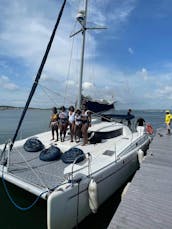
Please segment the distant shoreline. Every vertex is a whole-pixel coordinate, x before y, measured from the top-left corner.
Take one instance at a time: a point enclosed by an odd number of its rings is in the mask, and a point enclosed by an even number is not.
[[[0,105],[0,110],[23,110],[24,108],[24,107],[8,106]],[[133,109],[133,111],[144,111],[151,112],[155,111],[155,112],[159,111],[157,112],[163,112],[165,111],[165,107],[164,109]],[[32,110],[50,110],[53,108],[38,108],[30,107],[27,109]],[[122,109],[116,110],[115,108],[115,112],[121,111],[125,111],[128,109]],[[56,108],[59,109],[61,108]]]
[[[23,110],[24,107],[20,107],[10,106],[0,106],[0,110]],[[36,110],[49,110],[52,108],[35,108],[31,107],[27,109]]]

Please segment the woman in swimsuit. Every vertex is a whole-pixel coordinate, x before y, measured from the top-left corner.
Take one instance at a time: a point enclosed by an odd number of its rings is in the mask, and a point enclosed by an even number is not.
[[[88,129],[91,125],[91,115],[90,111],[88,111],[85,107],[82,111],[81,117],[82,123],[82,128],[81,128],[83,140],[83,146],[87,144],[88,144]]]
[[[54,134],[56,131],[56,141],[58,141],[58,121],[59,117],[58,114],[57,109],[58,108],[54,107],[52,109],[52,115],[51,115],[49,127],[51,127],[52,137],[51,141],[52,140],[54,140]]]

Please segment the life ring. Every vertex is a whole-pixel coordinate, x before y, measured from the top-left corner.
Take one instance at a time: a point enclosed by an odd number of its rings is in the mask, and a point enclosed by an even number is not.
[[[52,145],[52,146],[47,149],[42,150],[39,156],[40,160],[47,161],[52,161],[60,159],[62,154],[59,148]]]
[[[151,135],[152,135],[154,131],[153,128],[149,122],[146,126],[146,132]]]

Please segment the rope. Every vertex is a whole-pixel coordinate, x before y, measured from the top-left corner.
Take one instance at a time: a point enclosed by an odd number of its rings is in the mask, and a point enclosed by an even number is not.
[[[79,191],[80,181],[78,181],[78,186],[77,199],[77,207],[76,220],[76,229],[80,228],[78,226],[79,222],[78,224],[79,220],[78,222],[79,212]]]
[[[17,204],[16,203],[11,196],[8,190],[7,186],[5,182],[4,175],[4,167],[3,165],[2,176],[2,181],[5,191],[6,192],[9,199],[12,204],[18,209],[22,211],[27,211],[31,209],[33,207],[34,207],[41,197],[42,195],[48,192],[50,191],[48,190],[47,190],[41,193],[33,202],[33,203],[26,207],[22,207]]]
[[[2,182],[6,193],[10,201],[14,206],[15,207],[21,211],[27,211],[34,207],[37,203],[43,194],[47,193],[51,191],[53,191],[60,185],[57,185],[54,187],[45,191],[44,191],[41,193],[40,194],[30,205],[26,207],[22,207],[17,204],[13,199],[8,190],[7,186],[5,182],[4,175],[4,167],[3,165],[2,174]],[[79,202],[78,205],[76,206],[79,206]]]
[[[67,73],[66,82],[68,82],[70,73],[72,58],[74,46],[74,35],[72,38],[72,44],[70,54],[69,62],[68,69]],[[66,83],[65,92],[64,94],[66,95],[67,94],[68,84],[69,83]],[[75,31],[77,23],[77,21],[75,21],[74,26],[72,30],[73,31]],[[64,104],[66,104],[66,96],[64,96]],[[71,33],[72,35],[72,32]]]

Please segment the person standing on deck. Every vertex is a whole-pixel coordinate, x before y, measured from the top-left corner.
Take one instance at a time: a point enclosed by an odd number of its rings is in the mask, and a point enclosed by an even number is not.
[[[60,134],[60,139],[62,143],[65,139],[66,133],[66,132],[68,124],[68,115],[66,111],[66,109],[63,105],[61,108],[61,112],[59,114],[59,118]]]
[[[70,106],[69,109],[68,118],[69,116],[69,122],[70,130],[71,142],[73,142],[74,133],[75,129],[75,110],[73,106]]]
[[[137,119],[136,125],[139,126],[144,126],[145,122],[145,120],[141,117]]]
[[[131,129],[131,119],[130,121],[132,114],[131,115],[132,110],[130,108],[127,113],[127,119],[126,119],[128,122],[128,124],[127,124],[130,129]]]
[[[165,121],[167,130],[167,134],[170,135],[171,133],[170,127],[172,116],[172,115],[171,115],[169,110],[166,110]]]
[[[75,142],[78,142],[76,143],[80,142],[80,139],[82,135],[81,130],[82,125],[81,114],[81,110],[77,109],[75,113],[75,131],[74,129],[75,137]]]
[[[139,134],[140,134],[144,133],[145,129],[145,125],[144,127],[145,123],[145,120],[141,117],[137,119],[136,124],[136,129]]]
[[[54,106],[52,109],[52,115],[51,115],[49,127],[51,127],[52,137],[51,141],[52,140],[54,140],[54,134],[56,131],[56,141],[58,141],[58,122],[59,116],[57,110],[56,106],[55,108]]]
[[[91,115],[90,111],[87,110],[86,107],[84,107],[81,114],[82,126],[81,130],[82,132],[83,142],[83,146],[87,144],[88,144],[88,129],[91,125]]]

